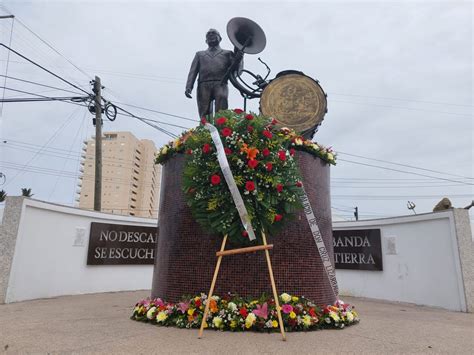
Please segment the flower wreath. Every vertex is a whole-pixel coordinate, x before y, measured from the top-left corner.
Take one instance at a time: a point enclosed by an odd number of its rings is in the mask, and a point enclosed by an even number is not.
[[[301,179],[294,157],[295,149],[289,145],[296,143],[288,139],[288,134],[292,131],[284,132],[275,128],[276,121],[262,116],[247,114],[240,110],[220,111],[210,122],[218,129],[231,170],[244,202],[259,242],[262,232],[273,234],[279,229],[284,221],[301,206],[299,198]],[[185,153],[187,157],[183,177],[183,188],[186,200],[195,218],[209,233],[227,235],[232,244],[249,245],[248,233],[244,229],[219,165],[216,151],[209,132],[204,126],[199,126],[185,140]]]

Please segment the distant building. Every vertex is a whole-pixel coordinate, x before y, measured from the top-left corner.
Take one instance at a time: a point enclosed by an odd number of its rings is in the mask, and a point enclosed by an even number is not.
[[[157,150],[153,142],[149,140],[138,140],[131,132],[105,132],[102,139],[102,192],[101,207],[102,211],[116,214],[138,216],[142,217],[157,218],[161,171],[160,166],[154,164],[155,154]],[[92,210],[94,205],[95,152],[95,136],[84,142],[80,172],[81,174],[77,201],[80,208]]]

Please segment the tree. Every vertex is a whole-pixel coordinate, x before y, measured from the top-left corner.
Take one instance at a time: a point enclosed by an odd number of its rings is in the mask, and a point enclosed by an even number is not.
[[[34,195],[30,192],[32,192],[32,189],[30,188],[23,188],[21,189],[22,193],[22,196],[28,197],[32,197]]]
[[[0,202],[6,201],[5,200],[7,196],[7,193],[3,190],[1,190],[0,193]]]

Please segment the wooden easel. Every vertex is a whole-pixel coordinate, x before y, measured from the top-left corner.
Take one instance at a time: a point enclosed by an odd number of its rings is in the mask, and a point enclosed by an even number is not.
[[[273,244],[268,245],[267,243],[265,234],[262,232],[263,245],[228,250],[224,251],[227,239],[227,235],[224,236],[220,251],[215,253],[218,258],[216,266],[207,300],[204,313],[201,324],[198,338],[202,337],[203,332],[209,311],[210,303],[209,301],[212,297],[221,262],[223,256],[230,255],[254,252],[257,251],[264,250],[267,262],[272,288],[274,298],[276,307],[280,330],[282,336],[282,340],[285,341],[286,337],[281,314],[281,310],[273,274],[271,262],[268,250],[273,248]]]

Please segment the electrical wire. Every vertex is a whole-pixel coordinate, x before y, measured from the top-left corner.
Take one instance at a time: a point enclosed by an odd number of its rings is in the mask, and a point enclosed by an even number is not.
[[[359,155],[352,154],[340,151],[337,151],[337,154],[341,154],[359,158],[361,158],[374,161],[386,163],[399,166],[406,167],[414,169],[426,171],[444,175],[447,175],[457,177],[474,180],[474,178],[470,177],[463,176],[455,174],[447,173],[429,169],[425,168],[418,167],[410,165],[392,162],[384,160],[367,157]]]
[[[9,66],[10,53],[8,50],[7,56],[7,60],[5,74],[4,82],[3,84],[5,88],[7,81],[8,70]],[[4,107],[3,101],[5,98],[5,92],[6,90],[4,88],[2,95],[2,103],[0,109],[0,117],[4,116],[3,115],[3,105]],[[14,18],[12,18],[12,20],[10,36],[9,46],[11,47],[11,46],[13,35]]]
[[[474,185],[474,183],[470,183],[457,180],[455,180],[439,177],[422,174],[418,173],[405,171],[396,169],[369,164],[358,162],[342,159],[339,158],[338,161],[346,162],[359,165],[377,168],[392,171],[420,176],[427,177],[434,179],[442,180],[447,181],[468,185]]]
[[[82,94],[71,90],[69,90],[65,89],[40,83],[24,79],[0,74],[1,77],[4,77],[9,79],[23,82],[39,86],[54,89],[71,93],[78,95]]]
[[[43,66],[28,58],[10,47],[0,42],[0,46],[4,47],[10,51],[31,63],[50,74],[64,82],[81,91],[88,95],[89,95],[89,93],[78,86],[65,79],[58,75],[47,69]]]

